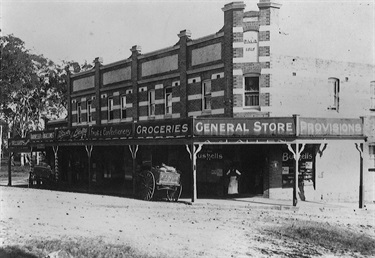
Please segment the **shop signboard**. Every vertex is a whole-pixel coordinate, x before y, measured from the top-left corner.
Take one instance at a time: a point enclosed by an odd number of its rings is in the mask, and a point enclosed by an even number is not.
[[[98,126],[94,126],[90,127],[90,138],[93,139],[105,139],[124,138],[128,138],[132,137],[132,124],[126,124],[122,125],[114,125]]]
[[[53,130],[49,130],[45,131],[42,131],[42,139],[44,142],[48,142],[46,141],[50,142],[55,140],[55,131]]]
[[[363,136],[363,124],[361,119],[353,119],[331,118],[304,118],[300,117],[299,120],[299,135],[302,136]]]
[[[192,120],[190,119],[175,119],[171,120],[141,122],[135,123],[135,131],[134,133],[136,138],[168,138],[183,137],[187,137],[191,136],[191,132]]]
[[[9,139],[8,142],[9,146],[9,150],[13,152],[29,152],[30,150],[28,143],[29,143],[29,139],[27,138],[21,138],[17,139]]]
[[[34,132],[30,132],[29,137],[31,142],[38,142],[42,140],[42,131],[36,131]]]
[[[282,117],[278,118],[245,118],[223,119],[218,119],[214,118],[208,119],[194,119],[194,135],[197,136],[232,137],[252,137],[263,136],[267,137],[290,136],[295,135],[295,124],[293,118]]]
[[[57,129],[57,131],[56,140],[60,142],[65,141],[74,141],[87,140],[89,135],[89,128],[87,127],[79,127],[75,128],[67,128]]]

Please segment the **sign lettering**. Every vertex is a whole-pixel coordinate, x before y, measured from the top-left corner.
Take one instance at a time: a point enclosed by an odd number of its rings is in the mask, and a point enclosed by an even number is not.
[[[272,118],[252,119],[247,119],[202,119],[196,119],[194,123],[194,135],[201,136],[257,136],[261,135],[270,136],[293,135],[295,134],[295,130],[294,121],[292,118]]]
[[[338,136],[359,136],[363,135],[363,125],[361,119],[356,119],[322,118],[300,118],[299,123],[300,135],[317,136],[325,135]]]

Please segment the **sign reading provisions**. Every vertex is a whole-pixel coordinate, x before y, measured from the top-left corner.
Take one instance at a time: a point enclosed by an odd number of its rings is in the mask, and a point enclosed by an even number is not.
[[[175,137],[186,137],[191,135],[191,123],[192,125],[191,119],[173,119],[169,120],[158,121],[146,122],[139,122],[135,124],[135,137],[140,138],[152,138]]]
[[[294,120],[291,116],[291,118],[249,118],[227,119],[194,119],[194,135],[199,136],[243,136],[247,137],[256,136],[290,136],[295,135],[295,125]]]
[[[299,118],[299,134],[303,136],[323,136],[321,135],[330,136],[363,136],[363,125],[361,119],[351,119],[329,118]]]

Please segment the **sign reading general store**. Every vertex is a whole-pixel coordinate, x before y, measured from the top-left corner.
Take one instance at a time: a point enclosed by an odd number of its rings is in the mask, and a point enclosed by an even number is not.
[[[250,136],[288,136],[295,135],[295,124],[293,118],[248,118],[244,119],[194,119],[194,135],[199,136]]]

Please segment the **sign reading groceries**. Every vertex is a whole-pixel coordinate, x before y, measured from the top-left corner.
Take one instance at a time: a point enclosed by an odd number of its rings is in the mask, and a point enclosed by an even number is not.
[[[194,135],[201,136],[250,136],[262,136],[260,135],[269,136],[288,136],[295,135],[295,124],[293,118],[241,118],[237,119],[194,119]]]
[[[361,119],[352,119],[330,118],[299,118],[299,134],[305,136],[363,136],[363,125]]]

